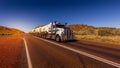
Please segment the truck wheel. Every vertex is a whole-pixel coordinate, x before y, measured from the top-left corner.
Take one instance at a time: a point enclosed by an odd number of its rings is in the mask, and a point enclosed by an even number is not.
[[[57,35],[55,39],[58,43],[59,42],[61,41],[60,36]]]
[[[48,35],[44,35],[45,40],[46,38],[46,36]]]

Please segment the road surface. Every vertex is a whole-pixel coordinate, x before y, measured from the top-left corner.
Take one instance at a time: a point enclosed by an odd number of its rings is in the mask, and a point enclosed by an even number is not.
[[[29,68],[120,68],[120,49],[118,48],[113,48],[102,46],[95,45],[93,44],[89,44],[78,41],[62,43],[59,43],[52,40],[48,40],[32,36],[33,35],[26,34],[22,36],[23,42],[22,42],[25,47],[23,50],[24,53],[25,51],[24,58],[26,57],[26,61],[27,61],[26,65],[18,64],[18,66],[23,68],[23,66],[25,66],[24,68],[28,67]]]

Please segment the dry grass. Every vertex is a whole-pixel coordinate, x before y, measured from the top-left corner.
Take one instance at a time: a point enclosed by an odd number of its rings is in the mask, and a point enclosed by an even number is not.
[[[19,38],[7,37],[0,37],[0,68],[14,68],[17,61],[18,57],[20,53],[21,47],[21,41],[23,41]]]
[[[100,42],[110,43],[115,44],[120,44],[120,36],[101,36],[89,35],[75,35],[75,38],[79,40],[88,40]]]

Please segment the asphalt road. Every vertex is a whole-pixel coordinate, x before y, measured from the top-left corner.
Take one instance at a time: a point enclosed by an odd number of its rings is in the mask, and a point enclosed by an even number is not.
[[[118,48],[113,48],[101,46],[95,45],[93,44],[89,44],[78,41],[62,43],[54,42],[56,41],[50,40],[40,39],[28,34],[25,34],[23,37],[24,44],[26,49],[26,51],[24,50],[26,52],[26,56],[28,64],[28,68],[120,68],[120,49]]]

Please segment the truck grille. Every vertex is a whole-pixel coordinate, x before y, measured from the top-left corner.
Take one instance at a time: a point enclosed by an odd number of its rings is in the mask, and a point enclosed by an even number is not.
[[[69,40],[71,38],[72,32],[70,29],[65,29],[65,32],[66,40]]]
[[[73,32],[69,29],[66,29],[65,32],[66,35],[71,35],[72,33]]]

